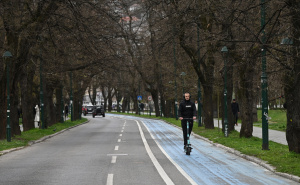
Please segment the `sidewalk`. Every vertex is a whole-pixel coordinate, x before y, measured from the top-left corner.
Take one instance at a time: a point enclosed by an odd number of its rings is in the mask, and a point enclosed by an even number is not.
[[[281,144],[288,145],[286,139],[286,133],[281,131],[273,130],[269,129],[269,141],[273,141]],[[253,126],[253,133],[252,135],[259,138],[262,138],[262,128]],[[241,128],[241,124],[239,122],[238,126],[235,126],[235,130],[237,130],[239,132]],[[218,120],[216,119],[214,119],[214,125],[217,129],[218,127]],[[222,122],[220,119],[219,122],[220,128],[222,128]]]

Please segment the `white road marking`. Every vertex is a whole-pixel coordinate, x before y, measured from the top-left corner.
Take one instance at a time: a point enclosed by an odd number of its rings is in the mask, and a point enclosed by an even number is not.
[[[193,185],[197,185],[197,184],[183,169],[170,157],[160,145],[156,140],[154,136],[151,133],[148,128],[143,121],[142,122],[148,131],[153,140],[155,141],[157,145],[164,154],[174,165],[185,178]]]
[[[115,146],[115,149],[113,150],[118,150],[119,148],[119,146]]]
[[[140,133],[141,137],[147,152],[154,165],[162,178],[167,185],[174,185],[174,184],[167,174],[166,173],[162,167],[159,163],[154,155],[151,150],[149,145],[148,144],[141,127],[138,121],[136,120],[135,120],[138,126]]]
[[[117,157],[118,156],[112,156],[111,164],[112,163],[116,163]]]
[[[108,174],[107,181],[106,185],[113,185],[113,174]]]
[[[118,142],[121,142],[121,139],[118,139]]]
[[[121,132],[124,132],[124,130],[121,130]]]
[[[121,137],[122,137],[122,134],[118,135]]]

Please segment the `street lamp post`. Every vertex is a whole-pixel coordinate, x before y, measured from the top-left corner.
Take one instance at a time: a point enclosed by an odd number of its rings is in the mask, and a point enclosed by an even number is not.
[[[78,105],[79,103],[78,107],[79,111],[78,110],[79,116],[80,121],[81,119],[82,110],[81,101],[78,101]],[[100,104],[100,106],[101,106],[101,105]],[[103,106],[103,108],[104,108],[104,107]]]
[[[70,107],[71,117],[71,121],[74,121],[73,114],[73,99],[72,84],[72,70],[70,73]]]
[[[41,52],[41,48],[40,51],[40,101],[41,117],[41,128],[44,129],[45,129],[44,113],[44,106],[43,91],[43,73],[42,75],[43,71],[43,62]]]
[[[226,46],[224,46],[221,50],[222,53],[224,53],[224,133],[225,137],[228,137],[228,119],[227,102],[227,68],[226,70],[227,62],[227,56],[228,50]]]
[[[262,97],[262,137],[263,141],[262,146],[262,150],[269,150],[268,122],[268,89],[266,67],[266,52],[265,45],[266,41],[265,30],[265,0],[261,0],[261,37],[262,47],[261,51],[262,55],[262,73],[261,77]]]
[[[61,85],[61,118],[60,122],[63,123],[64,123],[64,107],[63,92],[63,85]]]
[[[138,112],[139,116],[141,114],[140,111],[140,101],[139,99],[137,103]],[[140,87],[140,79],[139,82],[139,96],[141,96]]]
[[[174,107],[175,105],[174,109],[175,115],[176,120],[178,120],[177,103],[177,91],[176,76],[177,71],[176,58],[176,45],[174,37],[175,35],[175,25],[173,28],[174,35],[173,38],[173,48],[174,64],[174,80],[175,96],[175,102]]]
[[[119,94],[120,96],[119,91],[117,91],[117,112],[120,112],[120,101],[119,103],[120,99],[119,96]]]
[[[200,78],[198,75],[198,127],[202,126],[201,125],[201,85]],[[198,66],[200,72],[200,60],[201,62],[200,57],[200,30],[199,32],[200,28],[200,24],[197,24],[197,41],[198,53],[197,51],[198,57]]]
[[[185,75],[186,77],[186,73],[184,72],[183,72],[180,74],[182,78],[183,87],[182,88],[182,94],[186,93],[184,92],[185,90],[184,77]]]
[[[7,91],[7,123],[6,132],[7,138],[7,142],[11,142],[11,135],[10,118],[10,95],[9,80],[10,64],[10,62],[7,62]],[[12,57],[12,54],[8,51],[6,51],[3,56],[3,57],[6,63],[6,59]]]

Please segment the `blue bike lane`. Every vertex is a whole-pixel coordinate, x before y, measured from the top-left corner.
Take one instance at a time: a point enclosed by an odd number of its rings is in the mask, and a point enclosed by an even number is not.
[[[164,154],[181,170],[185,172],[192,180],[192,184],[237,184],[242,185],[246,184],[267,185],[272,184],[277,185],[282,184],[300,184],[284,177],[279,176],[265,168],[257,164],[242,158],[212,144],[192,134],[191,138],[191,142],[193,149],[191,155],[185,155],[183,148],[183,137],[182,130],[175,126],[160,120],[140,118],[130,116],[114,115],[112,116],[121,117],[125,119],[132,119],[141,121],[148,130],[154,140],[161,149]]]

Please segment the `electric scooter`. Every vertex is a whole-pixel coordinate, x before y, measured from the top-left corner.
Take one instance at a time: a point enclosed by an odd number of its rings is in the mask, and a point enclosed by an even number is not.
[[[187,120],[187,144],[185,150],[186,155],[190,155],[192,149],[190,141],[189,127],[190,121],[193,121],[193,118],[182,118]]]

